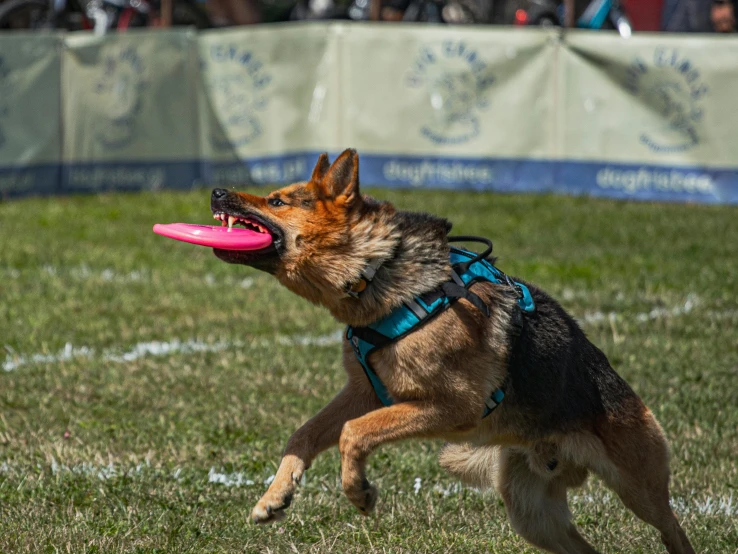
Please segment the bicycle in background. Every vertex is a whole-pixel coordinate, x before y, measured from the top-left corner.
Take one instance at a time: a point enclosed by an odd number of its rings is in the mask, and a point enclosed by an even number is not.
[[[621,7],[619,0],[594,0],[589,3],[581,14],[576,20],[575,28],[598,30],[616,30],[624,39],[632,36],[632,24]],[[526,8],[521,8],[515,11],[515,25],[526,26],[562,27],[565,19],[565,9],[563,3],[552,0],[531,0]]]

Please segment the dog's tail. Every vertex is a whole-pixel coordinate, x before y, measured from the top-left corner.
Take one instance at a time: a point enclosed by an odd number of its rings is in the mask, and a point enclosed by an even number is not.
[[[484,489],[494,486],[498,477],[500,457],[500,446],[478,446],[465,443],[463,444],[446,444],[440,453],[439,462],[448,472],[462,480],[466,484]]]

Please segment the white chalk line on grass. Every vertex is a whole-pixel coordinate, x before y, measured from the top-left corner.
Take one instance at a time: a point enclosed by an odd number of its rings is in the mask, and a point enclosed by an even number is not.
[[[701,498],[687,499],[683,497],[671,497],[670,502],[671,506],[681,514],[718,515],[733,516],[738,514],[738,503],[731,492],[728,496],[708,496]],[[267,487],[276,477],[272,475],[262,481],[258,478],[248,479],[243,472],[223,473],[218,472],[211,466],[208,475],[208,482],[228,486],[254,486],[260,481]],[[458,494],[464,491],[469,491],[474,494],[486,494],[484,490],[474,487],[468,487],[458,482],[452,482],[445,485],[436,482],[430,490],[444,497]],[[600,495],[586,494],[573,494],[568,497],[572,505],[604,505],[618,500],[606,492]],[[422,477],[415,477],[412,488],[413,495],[419,495],[424,486]],[[306,473],[300,481],[303,486],[306,482]],[[324,485],[323,490],[327,490]]]
[[[76,475],[90,477],[104,481],[120,477],[141,478],[148,472],[156,472],[161,474],[161,470],[152,467],[148,459],[143,463],[139,463],[134,466],[125,467],[113,463],[101,464],[86,462],[74,465],[60,464],[53,458],[49,467],[53,476]],[[738,502],[732,492],[726,495],[716,496],[699,496],[695,493],[690,497],[672,497],[670,501],[672,507],[680,515],[692,514],[714,516],[738,516]],[[211,467],[207,474],[207,483],[229,487],[266,487],[275,479],[274,473],[265,478],[249,476],[242,472],[234,472],[226,473]],[[394,493],[419,495],[424,489],[444,497],[459,494],[464,491],[474,494],[486,494],[483,490],[473,487],[468,487],[458,482],[443,483],[435,483],[431,486],[425,484],[423,478],[415,477],[410,491],[399,490]],[[616,497],[607,492],[601,494],[581,493],[570,494],[569,501],[574,506],[599,505],[603,506],[618,501]],[[15,474],[22,477],[27,471],[20,466],[6,462],[0,463],[0,475]],[[181,480],[183,468],[177,467],[169,476],[175,480]],[[303,486],[306,482],[306,473],[300,481]],[[45,469],[39,464],[35,467],[39,470]],[[328,489],[323,485],[324,491]]]
[[[634,314],[635,321],[644,322],[664,318],[673,318],[682,316],[691,313],[701,302],[697,295],[690,293],[682,304],[670,307],[656,307],[648,312],[641,312]],[[585,323],[592,324],[624,317],[623,315],[615,311],[606,312],[598,311],[585,313],[580,319]]]
[[[587,312],[582,317],[576,317],[579,321],[587,325],[594,325],[605,321],[612,322],[632,318],[641,323],[662,319],[673,319],[693,313],[698,313],[702,316],[714,321],[718,321],[734,319],[738,319],[738,308],[721,310],[703,310],[698,312],[697,308],[703,303],[696,294],[689,294],[683,303],[675,306],[667,307],[656,307],[647,312],[639,312],[632,315],[626,315],[620,312],[614,311],[605,312],[601,311]]]
[[[322,347],[336,345],[342,341],[341,331],[322,336],[300,335],[277,335],[274,339],[264,338],[249,342],[241,341],[224,341],[212,343],[191,339],[189,340],[153,341],[137,343],[124,353],[114,349],[103,350],[99,355],[103,360],[121,363],[134,361],[146,356],[163,356],[201,352],[217,352],[250,345],[268,347],[277,344],[281,346],[317,346]],[[93,358],[98,354],[93,348],[86,346],[76,347],[68,342],[64,348],[55,353],[40,353],[25,355],[18,354],[8,346],[5,360],[2,365],[3,371],[12,371],[22,366],[32,364],[63,362],[76,358]],[[682,304],[670,307],[657,307],[647,312],[640,312],[629,316],[640,322],[647,322],[652,320],[677,318],[692,313],[702,303],[695,294],[690,294]],[[606,312],[586,312],[579,320],[586,325],[594,325],[604,321],[612,322],[626,318],[624,314],[614,311]],[[716,321],[738,318],[738,309],[719,311],[715,310],[705,311],[704,315]]]
[[[255,484],[255,480],[246,478],[242,472],[225,473],[217,472],[214,467],[211,467],[208,474],[208,483],[220,484],[229,487],[251,486]]]
[[[68,267],[59,267],[47,264],[41,267],[42,272],[53,277],[67,275],[78,280],[100,280],[106,282],[126,283],[131,282],[152,282],[152,273],[150,269],[133,270],[124,274],[109,267],[101,270],[91,268],[85,264]],[[681,305],[670,307],[657,307],[647,312],[636,313],[634,317],[637,321],[642,322],[658,319],[676,317],[690,313],[701,301],[695,293],[690,293],[685,302]],[[586,324],[595,324],[605,321],[613,322],[624,316],[616,311],[605,312],[601,311],[586,312],[586,313],[577,319]],[[721,320],[738,318],[738,309],[731,310],[715,310],[704,312],[710,319]],[[565,288],[560,294],[562,300],[569,301],[576,299],[588,299],[592,296],[586,292]],[[243,279],[229,280],[227,284],[233,284],[245,289],[251,288],[255,282],[254,278],[248,277]],[[212,287],[223,285],[213,274],[209,273],[200,277],[203,283]],[[11,278],[16,279],[20,278],[22,274],[19,270],[11,268],[5,270],[5,274]],[[625,296],[619,292],[616,300],[623,300]]]
[[[2,369],[8,373],[22,366],[33,364],[63,362],[78,358],[84,358],[91,359],[99,356],[102,360],[120,363],[131,362],[144,357],[151,356],[157,357],[200,352],[217,352],[250,345],[254,345],[267,347],[277,344],[285,346],[316,346],[321,347],[339,344],[343,338],[341,330],[326,335],[312,336],[299,334],[293,335],[278,335],[275,339],[260,338],[249,341],[222,341],[211,343],[193,339],[189,340],[153,341],[136,343],[126,351],[122,352],[118,349],[106,349],[99,352],[92,348],[86,346],[76,347],[69,343],[56,353],[42,354],[19,355],[9,347],[4,347],[7,351],[6,358],[2,365]]]
[[[119,272],[112,268],[96,269],[84,264],[76,266],[62,267],[46,264],[41,267],[41,271],[45,274],[52,277],[67,276],[75,280],[86,281],[92,280],[115,283],[128,283],[151,282],[153,273],[149,268],[138,269],[127,272]],[[246,289],[252,287],[255,282],[254,278],[248,277],[241,279],[227,279],[221,282],[212,273],[208,273],[203,276],[191,275],[193,279],[200,278],[204,284],[213,287],[225,284],[232,284]],[[17,279],[21,277],[22,273],[16,269],[11,269],[5,272],[10,278]]]

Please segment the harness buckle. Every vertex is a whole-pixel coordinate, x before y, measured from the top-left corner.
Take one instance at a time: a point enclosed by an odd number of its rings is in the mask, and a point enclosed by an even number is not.
[[[361,294],[373,280],[377,272],[383,263],[383,259],[373,259],[361,270],[361,278],[353,283],[346,285],[345,291],[348,296],[356,299],[360,297]]]
[[[347,295],[353,298],[359,298],[360,294],[365,290],[369,283],[363,278],[358,281],[352,284],[347,285],[345,291]]]
[[[500,272],[500,275],[504,278],[505,282],[513,291],[517,299],[521,299],[525,297],[521,286],[512,280],[506,273]]]

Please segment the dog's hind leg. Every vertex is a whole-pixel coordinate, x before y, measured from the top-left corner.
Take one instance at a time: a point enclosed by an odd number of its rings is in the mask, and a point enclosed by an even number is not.
[[[661,428],[649,410],[645,407],[636,424],[613,422],[604,423],[599,426],[598,433],[613,468],[600,474],[607,484],[617,493],[625,505],[638,517],[658,530],[669,554],[696,554],[669,504],[669,473],[668,448]]]
[[[598,554],[596,550],[581,536],[572,522],[567,500],[567,487],[578,486],[586,479],[587,473],[582,467],[561,467],[555,477],[548,478],[531,468],[529,457],[527,453],[506,448],[502,448],[499,454],[499,472],[496,477],[496,486],[503,498],[507,513],[513,527],[520,535],[535,546],[556,554]]]

